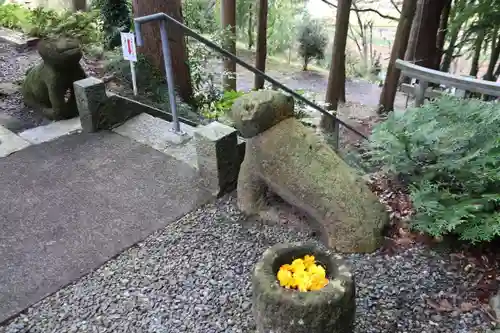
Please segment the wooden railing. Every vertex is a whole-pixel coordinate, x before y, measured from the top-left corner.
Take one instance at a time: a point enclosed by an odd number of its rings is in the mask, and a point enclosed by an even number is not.
[[[443,85],[447,87],[453,87],[464,91],[468,91],[486,95],[500,97],[500,85],[499,83],[463,76],[456,75],[431,69],[416,65],[406,61],[398,59],[396,62],[396,67],[401,70],[403,75],[420,80],[418,84],[415,88],[415,106],[417,107],[422,105],[426,96],[426,90],[428,87],[429,83],[435,83]]]

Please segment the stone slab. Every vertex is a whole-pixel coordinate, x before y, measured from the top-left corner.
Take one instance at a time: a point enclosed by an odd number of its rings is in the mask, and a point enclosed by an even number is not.
[[[0,28],[0,41],[8,43],[12,45],[19,51],[23,51],[29,48],[35,47],[39,40],[39,38],[29,37],[21,33],[8,29],[4,28]]]
[[[31,146],[0,161],[0,323],[62,287],[97,268],[110,258],[204,203],[212,198],[208,192],[200,188],[197,172],[184,163],[125,137],[106,131],[90,134],[86,133],[64,136],[54,141]]]
[[[47,125],[36,127],[19,133],[19,136],[23,138],[33,144],[39,144],[45,142],[51,141],[60,137],[63,136],[79,132],[82,129],[80,121],[80,118],[76,118],[54,122]]]
[[[186,135],[180,136],[172,132],[172,123],[145,113],[143,113],[130,119],[120,126],[113,129],[114,132],[144,144],[164,153],[183,161],[193,167],[197,167],[196,156],[196,151],[192,140],[195,128],[191,126],[181,123],[181,129]]]
[[[5,157],[15,152],[23,149],[31,145],[30,143],[4,127],[0,125],[0,157]]]

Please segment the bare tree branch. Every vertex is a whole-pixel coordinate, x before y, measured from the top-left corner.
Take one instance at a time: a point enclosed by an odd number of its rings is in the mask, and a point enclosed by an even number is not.
[[[396,21],[400,20],[399,19],[393,16],[383,14],[377,10],[372,8],[362,8],[354,9],[352,8],[355,12],[360,13],[367,12],[371,12],[376,14],[381,17],[385,19]],[[335,8],[337,8],[337,5],[327,0],[320,0],[323,2]]]
[[[349,30],[348,37],[355,42],[356,45],[360,54],[361,57],[362,55],[362,49],[355,35],[354,30],[350,24],[349,26]]]
[[[397,4],[395,0],[390,0],[391,4],[392,4],[399,14],[401,14],[401,11],[398,4]]]

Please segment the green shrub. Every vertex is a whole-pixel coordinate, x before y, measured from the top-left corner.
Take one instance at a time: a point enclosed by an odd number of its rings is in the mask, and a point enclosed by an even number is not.
[[[476,100],[461,100],[446,97],[416,109],[409,109],[403,114],[393,114],[384,122],[376,126],[370,139],[369,150],[372,162],[382,166],[386,172],[398,176],[409,185],[416,215],[413,224],[415,228],[435,236],[457,234],[461,239],[473,242],[489,241],[500,234],[500,104],[483,102]]]
[[[81,12],[72,13],[68,11],[60,13],[48,9],[38,8],[31,11],[30,16],[30,23],[25,27],[25,31],[31,36],[40,37],[55,37],[64,36],[76,38],[84,45],[95,43],[100,43],[102,39],[102,35],[99,20],[99,11]]]
[[[326,45],[327,45],[327,36],[323,27],[320,21],[312,19],[307,19],[306,23],[300,28],[298,41],[299,43],[299,53],[303,60],[303,70],[307,70],[308,65],[312,59],[316,59],[320,60],[324,58]]]
[[[192,29],[193,29],[200,33],[211,33],[215,32],[219,28],[215,19],[214,10],[215,12],[215,2],[207,0],[186,0],[182,2],[182,12],[185,24]]]
[[[106,49],[112,49],[118,46],[120,46],[121,42],[120,32],[129,32],[131,28],[132,24],[130,1],[126,0],[108,0],[106,1],[102,1],[99,8],[101,15],[105,37],[104,45]]]
[[[32,37],[37,37],[41,38],[63,36],[78,38],[83,45],[101,42],[101,30],[99,19],[99,11],[81,12],[72,13],[68,11],[60,12],[40,7],[32,10],[15,4],[0,5],[0,26],[10,29],[21,31]]]
[[[25,26],[29,21],[29,15],[30,13],[28,9],[20,5],[16,4],[6,4],[0,6],[0,26],[10,29],[17,30],[22,30],[23,26]]]

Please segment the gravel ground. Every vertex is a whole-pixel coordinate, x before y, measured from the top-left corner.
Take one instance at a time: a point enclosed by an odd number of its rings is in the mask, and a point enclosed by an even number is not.
[[[26,71],[31,65],[41,61],[36,51],[31,51],[20,53],[15,50],[12,46],[6,43],[0,42],[0,82],[17,82],[23,79]],[[30,108],[24,105],[21,93],[17,92],[6,96],[0,96],[0,113],[8,115],[18,120],[22,125],[22,129],[30,128],[50,123],[50,121]]]
[[[197,210],[154,234],[108,262],[99,269],[30,308],[1,329],[1,333],[28,332],[202,332],[255,332],[251,311],[251,269],[265,249],[278,242],[312,240],[311,231],[283,215],[280,223],[265,223],[247,220],[238,212],[232,195]],[[351,255],[347,259],[352,263],[357,285],[357,323],[355,333],[388,332],[424,333],[437,332],[461,333],[484,332],[490,324],[486,317],[471,304],[461,309],[453,307],[466,301],[468,296],[457,289],[470,282],[462,269],[451,262],[449,256],[418,247],[412,247],[391,256],[380,253],[368,255]],[[438,310],[428,304],[440,304],[452,294],[451,308]]]

